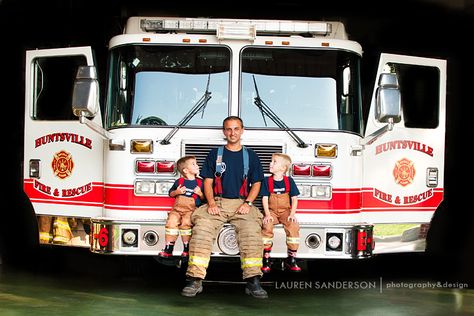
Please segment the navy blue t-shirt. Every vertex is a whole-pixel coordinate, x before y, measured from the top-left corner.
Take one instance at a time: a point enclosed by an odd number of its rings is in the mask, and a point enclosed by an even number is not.
[[[282,180],[278,181],[274,180],[274,190],[270,193],[279,194],[286,193],[287,191],[285,187],[285,183],[283,178]],[[300,194],[300,193],[292,177],[288,177],[290,186],[290,190],[289,193],[290,197],[297,196]],[[260,194],[262,196],[268,196],[270,195],[268,182],[270,177],[265,177],[261,187]]]
[[[194,188],[198,186],[198,183],[196,179],[192,180],[184,179],[183,187],[184,186],[186,187],[186,191],[184,195],[188,197],[192,197],[194,192]],[[177,189],[179,185],[179,178],[178,178],[170,189],[169,194],[173,191]],[[200,206],[202,202],[200,198],[196,194],[196,200],[195,198],[196,206]],[[203,185],[202,181],[201,180],[201,185],[200,187],[202,192],[204,192]]]
[[[229,150],[224,147],[222,161],[223,161],[222,168],[222,178],[221,176],[223,192],[222,197],[227,198],[240,198],[240,189],[242,185],[244,168],[243,163],[243,150],[234,152]],[[263,169],[258,155],[251,149],[247,148],[249,159],[249,170],[247,176],[247,181],[249,185],[248,191],[251,183],[260,182],[264,179]],[[213,148],[209,153],[200,172],[201,177],[214,179],[216,167],[217,152],[217,148]]]

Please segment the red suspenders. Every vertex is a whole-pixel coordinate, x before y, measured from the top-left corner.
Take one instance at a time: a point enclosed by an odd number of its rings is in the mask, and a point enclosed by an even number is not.
[[[181,176],[178,180],[178,185],[182,186],[184,183],[185,179],[182,177]],[[202,180],[200,178],[196,178],[197,186],[201,187],[202,185]],[[198,197],[198,195],[194,193],[193,192],[192,197],[196,200]]]
[[[222,185],[222,159],[224,148],[223,146],[218,147],[216,163],[216,170],[214,180],[214,194],[217,196],[221,196],[223,192]],[[239,191],[239,195],[245,199],[248,195],[248,189],[247,176],[249,168],[249,156],[246,148],[242,145],[243,155],[243,163],[244,167],[243,182],[241,186]]]
[[[274,193],[274,181],[273,176],[270,176],[268,179],[268,183],[269,193],[272,194]],[[288,176],[283,176],[283,178],[285,185],[285,192],[290,192],[290,184]]]

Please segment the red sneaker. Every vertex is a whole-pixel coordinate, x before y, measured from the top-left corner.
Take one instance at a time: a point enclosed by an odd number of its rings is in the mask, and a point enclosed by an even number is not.
[[[296,260],[294,257],[290,256],[285,260],[285,268],[286,270],[290,270],[292,272],[301,272],[301,268],[297,265]]]

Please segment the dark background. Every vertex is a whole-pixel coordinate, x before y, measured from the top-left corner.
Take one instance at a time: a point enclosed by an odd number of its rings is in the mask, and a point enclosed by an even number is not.
[[[369,103],[379,54],[384,52],[448,59],[446,157],[445,180],[445,200],[435,215],[428,238],[428,263],[434,274],[439,274],[454,280],[468,282],[470,287],[474,287],[474,232],[472,189],[473,170],[472,148],[474,102],[472,94],[474,90],[474,74],[472,44],[474,25],[474,15],[469,10],[428,1],[331,1],[252,1],[246,0],[227,2],[197,1],[190,4],[173,1],[129,1],[73,0],[65,1],[53,0],[45,1],[0,0],[0,24],[2,65],[1,70],[2,158],[3,175],[2,202],[0,220],[0,249],[4,263],[16,265],[34,265],[37,248],[31,241],[36,231],[22,188],[22,177],[25,50],[74,46],[92,46],[95,52],[101,83],[105,83],[106,54],[108,41],[113,35],[120,34],[126,18],[135,15],[159,15],[199,17],[297,19],[320,20],[342,20],[351,39],[359,42],[364,50],[362,69],[364,105]]]

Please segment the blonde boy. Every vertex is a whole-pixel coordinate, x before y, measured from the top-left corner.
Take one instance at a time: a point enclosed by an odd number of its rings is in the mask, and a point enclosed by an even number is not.
[[[297,197],[300,193],[292,177],[286,175],[291,163],[291,159],[288,155],[280,153],[276,153],[272,155],[272,160],[270,164],[270,171],[272,175],[264,179],[260,193],[262,198],[264,213],[262,236],[264,245],[262,272],[266,273],[270,272],[270,254],[273,243],[273,234],[274,225],[282,223],[286,234],[286,240],[288,256],[285,260],[285,268],[293,272],[300,272],[301,268],[297,264],[295,259],[299,244],[299,225],[295,215],[297,207],[298,201]]]

